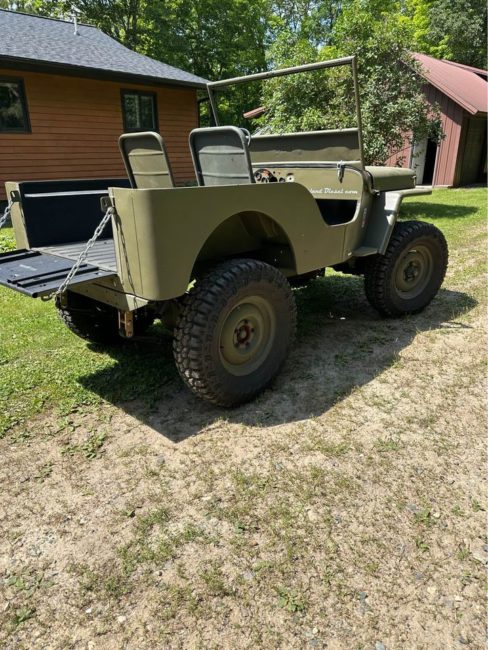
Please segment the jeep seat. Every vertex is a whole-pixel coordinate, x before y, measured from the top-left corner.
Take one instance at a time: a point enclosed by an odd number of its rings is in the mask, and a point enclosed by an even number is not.
[[[416,176],[414,171],[408,168],[373,166],[366,166],[365,170],[371,177],[373,189],[380,192],[410,189],[414,188],[416,184]]]
[[[246,136],[242,129],[232,126],[225,126],[194,129],[190,134],[189,143],[197,180],[199,186],[232,185],[250,184],[255,182]]]
[[[152,132],[123,133],[119,139],[119,146],[126,170],[132,187],[137,189],[160,188],[174,188],[174,181],[163,138],[158,133]]]

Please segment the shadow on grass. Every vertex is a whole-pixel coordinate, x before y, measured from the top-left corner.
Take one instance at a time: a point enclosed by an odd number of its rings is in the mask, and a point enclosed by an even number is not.
[[[96,393],[174,442],[179,442],[200,432],[218,420],[250,426],[263,427],[297,421],[320,415],[359,386],[365,385],[393,364],[402,350],[422,331],[444,328],[470,328],[456,321],[457,317],[473,308],[477,303],[473,298],[463,293],[442,289],[431,305],[421,314],[394,320],[381,319],[365,300],[361,278],[337,275],[315,281],[296,292],[299,314],[297,341],[283,370],[272,386],[252,403],[233,409],[219,409],[198,399],[183,385],[173,364],[171,336],[159,326],[153,327],[146,338],[109,352],[117,362],[115,366],[81,378],[83,386]]]
[[[444,203],[431,203],[411,202],[410,201],[402,203],[401,213],[402,219],[408,218],[413,219],[421,219],[426,217],[431,219],[440,218],[452,218],[467,217],[477,212],[478,208],[462,205],[456,205]]]

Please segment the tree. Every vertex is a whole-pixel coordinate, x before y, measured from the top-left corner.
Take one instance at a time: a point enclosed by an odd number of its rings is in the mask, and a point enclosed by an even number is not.
[[[428,54],[437,58],[442,58],[478,67],[485,68],[487,61],[487,5],[485,0],[405,0],[403,11],[399,15],[399,20],[410,21],[413,30],[414,48],[418,51]]]
[[[429,53],[439,58],[444,58],[461,63],[486,69],[487,61],[487,5],[485,0],[435,0],[432,4],[429,12],[430,22],[429,31],[427,37]]]
[[[287,33],[308,41],[312,44],[317,46],[329,43],[333,28],[342,8],[343,0],[270,0],[269,29],[273,36],[273,40],[283,32]]]
[[[55,17],[59,17],[59,6],[55,3],[44,0],[0,0],[0,8],[15,11],[39,15]]]
[[[267,0],[173,0],[169,3],[153,2],[147,13],[148,27],[141,49],[146,55],[187,70],[207,79],[213,80],[232,77],[263,70],[266,66],[265,51],[267,43]],[[235,123],[241,121],[243,112],[255,106],[259,98],[258,89],[239,86],[229,92],[220,93],[219,107],[223,123]]]
[[[148,25],[147,36],[144,46],[145,53],[166,62],[182,66],[201,76],[212,79],[264,69],[267,24],[266,17],[267,5],[265,0],[173,0],[169,2],[151,2],[147,13]]]
[[[361,102],[365,159],[368,164],[384,164],[392,153],[401,151],[407,138],[411,141],[430,135],[435,138],[440,137],[439,114],[428,105],[422,91],[422,82],[417,65],[410,53],[412,35],[408,27],[398,20],[395,2],[386,3],[382,0],[353,0],[343,11],[334,29],[332,45],[318,50],[309,43],[299,39],[288,48],[289,36],[278,40],[271,50],[271,55],[280,67],[354,54],[358,57],[358,75]],[[262,125],[275,132],[288,132],[296,130],[351,127],[351,115],[353,111],[352,82],[344,75],[345,69],[334,68],[321,74],[321,78],[303,75],[275,79],[265,88],[262,103],[268,110],[261,120]]]

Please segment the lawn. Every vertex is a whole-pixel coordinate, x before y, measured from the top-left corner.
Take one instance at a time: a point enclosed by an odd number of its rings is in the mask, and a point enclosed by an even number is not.
[[[53,306],[0,288],[0,595],[0,644],[12,649],[37,647],[144,648],[428,648],[481,647],[484,627],[483,564],[487,561],[485,526],[485,437],[486,189],[436,190],[432,196],[413,197],[404,203],[402,219],[423,219],[441,227],[449,243],[450,265],[443,290],[423,314],[397,320],[380,319],[365,301],[361,279],[331,272],[296,292],[299,309],[298,338],[289,361],[274,386],[253,403],[231,411],[218,410],[195,399],[181,384],[172,361],[170,335],[156,324],[144,339],[113,350],[95,349],[70,334],[56,316]],[[12,246],[11,231],[0,232],[0,246]]]

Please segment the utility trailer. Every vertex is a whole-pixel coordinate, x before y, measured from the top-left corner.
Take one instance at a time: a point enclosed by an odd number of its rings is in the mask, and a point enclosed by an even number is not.
[[[437,295],[446,271],[448,255],[444,235],[432,225],[421,222],[396,222],[403,197],[430,192],[430,188],[416,188],[413,170],[363,165],[360,110],[355,57],[267,72],[208,84],[208,91],[216,126],[192,131],[189,143],[198,183],[197,187],[175,187],[164,142],[157,133],[122,134],[119,144],[129,178],[88,181],[8,182],[6,186],[18,250],[0,255],[0,284],[34,297],[53,298],[60,317],[75,334],[97,343],[115,343],[142,333],[158,317],[174,332],[174,357],[181,376],[190,389],[204,399],[221,406],[234,406],[254,398],[273,380],[287,356],[295,333],[296,309],[292,285],[315,277],[326,267],[364,276],[367,299],[384,317],[419,312]],[[357,119],[356,128],[276,135],[252,135],[236,126],[219,126],[215,92],[226,86],[336,66],[351,66],[355,92]]]

